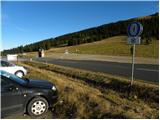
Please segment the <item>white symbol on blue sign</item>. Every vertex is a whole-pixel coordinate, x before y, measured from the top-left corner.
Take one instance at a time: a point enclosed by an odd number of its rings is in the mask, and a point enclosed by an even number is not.
[[[135,22],[131,23],[128,27],[128,36],[133,37],[139,36],[141,34],[143,30],[143,28],[142,24],[141,24],[138,22]]]

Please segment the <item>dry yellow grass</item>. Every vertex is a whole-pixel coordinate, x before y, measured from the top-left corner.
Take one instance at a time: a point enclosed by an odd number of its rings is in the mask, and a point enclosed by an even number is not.
[[[54,105],[55,110],[53,112],[56,118],[157,118],[159,117],[158,112],[159,111],[158,104],[154,100],[153,103],[149,103],[138,97],[133,97],[128,95],[124,93],[124,94],[119,91],[109,88],[104,88],[93,86],[86,82],[75,78],[70,77],[60,74],[55,73],[52,69],[53,69],[54,69],[54,65],[49,65],[50,69],[46,69],[48,65],[40,63],[36,62],[24,62],[22,63],[18,63],[28,67],[29,71],[28,75],[25,77],[28,77],[34,79],[42,79],[49,80],[54,83],[55,83],[58,88],[59,92],[59,101]],[[157,85],[149,85],[149,87],[154,88],[152,87]],[[46,68],[44,67],[42,66],[46,66]]]

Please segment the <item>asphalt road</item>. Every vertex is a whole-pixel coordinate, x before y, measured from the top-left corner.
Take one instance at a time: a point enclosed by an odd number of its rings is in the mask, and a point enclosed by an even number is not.
[[[42,58],[36,58],[33,60],[42,61],[40,62],[45,62],[58,65],[64,66],[68,66],[70,67],[82,69],[91,71],[98,72],[106,73],[118,76],[122,76],[126,77],[131,78],[131,64],[127,63],[121,63],[101,61],[97,61],[79,60],[64,60],[60,59]],[[156,83],[158,84],[159,82],[159,65],[135,64],[135,77],[133,78],[143,80]]]

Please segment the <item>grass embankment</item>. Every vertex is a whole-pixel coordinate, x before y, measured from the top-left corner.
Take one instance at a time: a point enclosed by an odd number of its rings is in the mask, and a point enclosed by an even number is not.
[[[89,43],[73,46],[68,47],[54,48],[45,51],[45,55],[47,56],[51,56],[55,54],[56,53],[64,53],[66,49],[67,51],[68,49],[69,53],[84,54],[88,54],[103,55],[120,56],[129,56],[131,55],[130,52],[131,45],[128,45],[127,42],[127,37],[125,36],[115,36],[117,37],[113,37],[109,38],[99,41],[91,43]],[[159,40],[152,40],[152,43],[149,45],[136,45],[136,57],[154,58],[157,58],[158,60],[159,52]],[[29,57],[33,57],[37,56],[37,52],[29,52],[31,53],[27,53],[28,58]]]
[[[50,55],[56,53],[64,53],[66,49],[70,52],[69,53],[87,54],[92,54],[105,55],[122,56],[130,56],[130,49],[131,45],[128,45],[127,42],[127,37],[125,36],[115,36],[117,37],[113,37],[105,39],[101,41],[90,43],[74,46],[58,48],[51,49],[47,51],[46,50],[46,55]],[[136,57],[156,58],[158,58],[158,54],[159,42],[158,40],[152,40],[152,43],[149,45],[136,45]]]
[[[24,62],[20,64],[23,64],[29,68],[29,72],[27,77],[31,78],[40,79],[45,79],[49,80],[53,82],[57,85],[59,92],[60,98],[59,96],[59,101],[63,101],[63,103],[58,102],[55,106],[55,111],[53,112],[57,118],[157,118],[159,117],[158,112],[159,114],[158,102],[159,96],[158,98],[159,92],[158,87],[159,86],[141,82],[135,82],[131,92],[129,92],[130,88],[128,87],[130,81],[119,78],[98,73],[96,73],[63,67],[55,65],[41,63],[39,62]]]

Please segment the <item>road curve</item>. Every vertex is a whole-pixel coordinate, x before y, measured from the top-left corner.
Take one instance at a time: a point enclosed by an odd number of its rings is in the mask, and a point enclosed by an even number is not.
[[[98,72],[106,73],[118,76],[122,76],[130,78],[131,76],[131,64],[127,63],[118,63],[114,62],[98,61],[79,60],[64,60],[60,59],[44,58],[34,58],[34,60],[38,61],[45,62],[58,65],[65,66],[82,69],[91,71]],[[146,81],[153,82],[157,84],[159,83],[159,65],[153,65],[139,64],[135,64],[135,79],[145,80]]]

